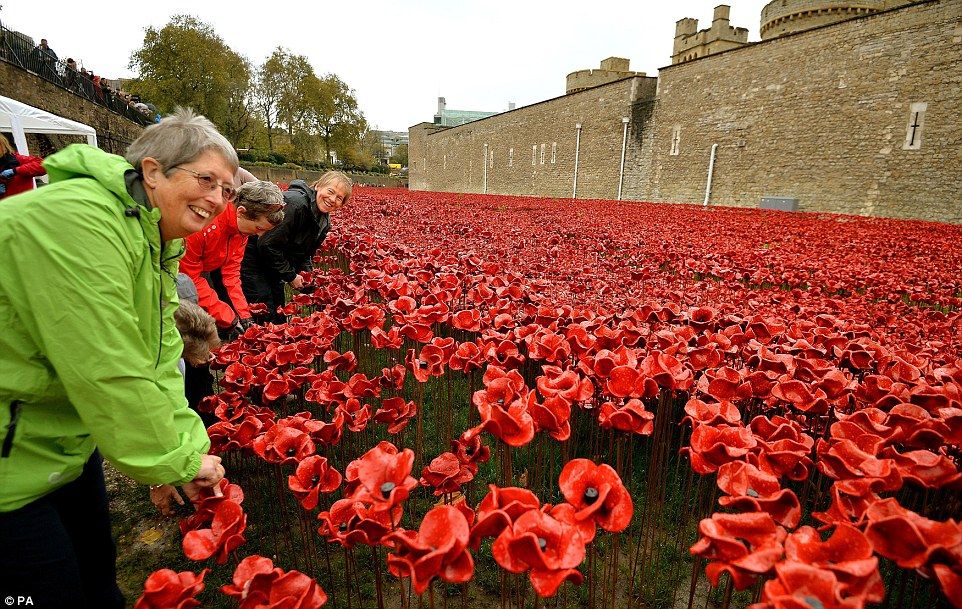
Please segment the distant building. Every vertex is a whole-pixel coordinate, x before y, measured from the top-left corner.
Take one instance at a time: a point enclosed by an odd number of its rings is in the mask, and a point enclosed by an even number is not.
[[[408,144],[408,132],[380,131],[375,131],[375,134],[378,136],[384,152],[384,156],[381,160],[383,164],[387,164],[389,160],[395,153],[398,146]]]
[[[438,97],[438,111],[434,116],[434,124],[443,127],[454,127],[492,116],[499,113],[497,112],[475,111],[446,109],[446,101],[444,97]]]

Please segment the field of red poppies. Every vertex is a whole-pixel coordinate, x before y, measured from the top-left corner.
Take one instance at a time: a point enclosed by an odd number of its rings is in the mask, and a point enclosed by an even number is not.
[[[743,607],[765,608],[962,607],[962,226],[753,210],[357,189],[353,203],[339,214],[305,290],[287,306],[288,324],[254,326],[216,355],[220,392],[205,405],[220,419],[208,431],[228,470],[224,499],[205,498],[181,524],[184,554],[195,568],[179,572],[154,564],[137,607],[239,606],[314,609],[320,607]]]

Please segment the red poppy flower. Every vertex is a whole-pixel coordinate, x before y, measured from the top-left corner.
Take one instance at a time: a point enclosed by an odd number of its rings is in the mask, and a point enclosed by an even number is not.
[[[247,366],[238,362],[230,364],[226,369],[223,376],[220,380],[221,386],[230,391],[235,391],[241,394],[245,394],[249,391],[251,383],[254,379],[253,371]]]
[[[379,328],[371,329],[371,344],[376,349],[398,349],[402,347],[404,336],[401,335],[399,326],[395,325],[385,332]]]
[[[371,417],[371,407],[366,404],[362,404],[357,398],[351,398],[342,404],[338,404],[337,409],[345,414],[348,429],[353,432],[358,433],[364,430]]]
[[[392,389],[398,391],[403,389],[406,372],[406,367],[402,365],[398,364],[390,368],[382,368],[382,376],[378,379],[380,384],[383,389]]]
[[[876,492],[897,490],[902,487],[903,481],[899,470],[892,459],[879,459],[872,454],[880,448],[881,438],[864,433],[859,439],[859,443],[849,440],[827,440],[819,439],[816,445],[817,465],[818,469],[835,480],[867,479],[871,481]]]
[[[589,544],[594,540],[597,528],[594,520],[590,519],[578,520],[576,508],[568,503],[562,503],[554,506],[542,506],[542,511],[547,511],[553,518],[570,525],[576,528],[581,536],[584,543]]]
[[[946,563],[946,557],[950,557],[951,563],[957,565],[962,563],[962,525],[950,518],[944,522],[931,520],[904,508],[893,497],[876,502],[867,509],[865,515],[868,521],[865,534],[877,553],[896,562],[902,568],[920,568],[933,563]]]
[[[329,350],[324,353],[323,358],[329,370],[352,372],[357,366],[357,358],[353,351],[346,351],[343,355],[333,350]]]
[[[274,567],[270,559],[255,555],[244,559],[238,566],[233,577],[233,585],[222,586],[221,591],[238,599],[240,609],[280,608],[289,609],[318,609],[327,602],[327,596],[318,584],[304,573],[294,570],[285,573],[282,569]]]
[[[640,365],[640,374],[653,379],[660,386],[667,389],[684,391],[689,389],[694,382],[692,370],[674,357],[666,353],[655,351],[648,355]]]
[[[530,510],[521,515],[511,526],[504,529],[492,545],[492,554],[500,566],[513,573],[520,573],[530,570],[529,576],[535,592],[543,597],[553,596],[562,583],[569,580],[578,585],[583,582],[583,575],[576,569],[585,558],[585,543],[576,526],[558,520],[539,510]]]
[[[218,564],[224,564],[227,560],[228,554],[245,542],[243,534],[246,527],[246,515],[240,505],[232,501],[221,501],[213,510],[214,514],[210,528],[191,530],[184,535],[183,542],[183,549],[186,556],[192,560],[205,560],[216,554],[216,560]]]
[[[829,570],[794,561],[785,561],[775,565],[776,578],[766,582],[762,592],[762,603],[750,606],[755,609],[811,609],[817,607],[823,609],[861,609],[865,602],[856,597],[843,598],[841,593],[842,587],[834,573]]]
[[[265,403],[273,402],[287,395],[290,391],[290,387],[287,379],[272,371],[267,377],[267,380],[263,390],[262,396]]]
[[[381,405],[374,415],[374,420],[379,423],[384,423],[388,425],[387,429],[388,433],[393,434],[398,433],[404,429],[412,418],[417,415],[417,405],[412,401],[405,401],[403,397],[393,397],[382,400]]]
[[[251,446],[255,453],[270,463],[284,464],[295,463],[315,453],[316,448],[308,433],[294,426],[277,424],[266,432],[254,439]]]
[[[298,465],[294,475],[288,476],[288,486],[305,510],[311,510],[317,506],[319,494],[332,492],[340,485],[342,477],[338,471],[330,466],[326,458],[316,455],[303,459]]]
[[[833,533],[827,540],[823,541],[817,531],[811,527],[803,527],[788,536],[784,544],[787,560],[795,561],[831,571],[837,577],[841,598],[854,597],[864,602],[881,602],[885,594],[878,566],[878,558],[873,555],[872,545],[862,532],[850,524],[839,524]]]
[[[725,426],[699,425],[692,433],[689,443],[689,447],[682,448],[682,452],[688,452],[692,468],[695,472],[703,475],[713,473],[723,464],[738,459],[742,457],[757,446],[757,442],[749,429],[741,426]]]
[[[221,587],[221,592],[229,596],[235,597],[239,600],[242,598],[250,581],[255,575],[262,574],[269,574],[275,570],[272,560],[258,555],[251,555],[241,560],[235,569],[232,579],[233,584],[228,584]]]
[[[434,495],[438,496],[447,493],[451,493],[459,490],[461,486],[474,478],[474,472],[462,463],[454,453],[446,452],[433,459],[431,463],[422,470],[420,485],[434,487]]]
[[[430,510],[424,517],[418,531],[397,531],[386,537],[385,544],[395,550],[387,557],[389,571],[397,577],[411,577],[411,583],[415,593],[422,594],[436,576],[449,583],[464,583],[471,579],[474,567],[473,560],[467,549],[469,537],[469,525],[463,513],[453,506],[441,505]]]
[[[442,349],[432,344],[423,346],[420,353],[415,356],[415,349],[409,349],[406,358],[406,363],[413,375],[419,382],[423,383],[433,376],[441,376],[444,372],[445,365],[447,360]]]
[[[161,569],[150,574],[144,584],[144,591],[134,604],[134,609],[188,609],[201,605],[195,598],[205,587],[203,581],[210,569],[204,569],[198,575],[188,571],[178,573],[168,569]]]
[[[525,512],[540,509],[540,501],[534,493],[526,489],[514,487],[507,487],[501,488],[489,483],[489,492],[482,500],[476,510],[476,521],[471,530],[471,546],[476,550],[480,547],[481,539],[489,537],[496,537],[507,527]]]
[[[642,401],[638,399],[630,399],[626,403],[618,405],[612,402],[604,402],[598,412],[599,423],[602,428],[609,429],[615,429],[641,435],[650,435],[653,431],[653,425],[654,413],[646,410]]]
[[[738,514],[715,514],[699,523],[700,538],[690,549],[691,554],[713,561],[706,568],[706,574],[713,585],[717,586],[720,575],[726,571],[731,577],[737,590],[742,590],[753,584],[757,576],[769,573],[783,555],[782,543],[786,536],[785,530],[776,524],[770,515],[764,512]]]
[[[825,392],[820,389],[810,390],[812,386],[799,380],[782,377],[771,390],[772,397],[790,404],[796,409],[814,414],[825,414],[828,410],[829,406]]]
[[[763,511],[768,513],[781,525],[791,528],[798,526],[802,512],[798,498],[792,490],[782,488],[775,476],[743,461],[732,461],[719,467],[716,481],[719,488],[729,496],[719,497],[719,504],[723,507],[728,507],[741,512],[752,512]]]
[[[370,331],[383,328],[385,317],[385,313],[379,306],[373,305],[366,305],[355,308],[344,321],[344,326],[348,329],[356,332],[360,330],[366,329]]]
[[[629,525],[633,512],[633,505],[631,497],[615,470],[606,464],[596,464],[587,459],[573,459],[564,466],[559,477],[559,487],[566,500],[577,509],[576,517],[578,520],[591,519],[600,527],[611,532],[620,532]]]
[[[944,455],[936,454],[928,450],[918,450],[901,453],[897,452],[894,447],[888,446],[881,451],[881,456],[892,459],[904,480],[909,481],[924,487],[933,489],[944,488],[958,489],[962,488],[962,475],[956,466],[954,461]]]
[[[711,402],[705,402],[697,398],[690,398],[686,404],[685,411],[687,416],[681,421],[690,423],[694,427],[696,423],[714,426],[729,425],[737,425],[741,420],[741,414],[737,407],[731,401]]]
[[[811,457],[814,440],[804,432],[798,423],[781,416],[776,416],[771,419],[763,416],[753,418],[749,426],[758,443],[758,457],[752,460],[761,468],[779,477],[785,476],[792,480],[804,480],[808,478],[813,463]]]
[[[510,446],[517,447],[523,446],[533,439],[535,431],[535,424],[530,412],[532,405],[535,401],[535,395],[534,391],[528,391],[522,396],[502,405],[503,398],[499,397],[494,403],[486,400],[479,400],[478,395],[487,393],[485,397],[489,399],[496,395],[511,395],[510,390],[504,392],[500,391],[505,388],[505,383],[498,381],[493,382],[487,391],[480,391],[475,393],[475,400],[482,423],[468,432],[472,436],[483,431],[488,431]]]
[[[383,441],[355,461],[355,469],[358,485],[352,496],[354,500],[370,503],[375,511],[391,509],[405,500],[418,483],[410,474],[414,459],[414,453],[410,448],[400,451],[390,442]]]
[[[450,369],[469,373],[484,366],[485,360],[482,351],[477,342],[472,341],[459,344],[449,360],[448,365]]]
[[[532,359],[547,361],[549,363],[559,365],[563,364],[571,357],[571,348],[564,336],[553,332],[543,328],[532,336],[529,345],[529,354]]]
[[[545,365],[543,369],[545,374],[537,377],[536,382],[538,390],[543,397],[547,398],[559,396],[563,398],[569,403],[582,402],[591,398],[594,392],[594,387],[589,379],[581,377],[576,371],[569,369],[562,371],[560,367]]]
[[[318,518],[321,522],[317,532],[331,542],[336,542],[347,548],[351,548],[358,544],[373,546],[380,544],[385,536],[398,526],[402,514],[400,505],[389,509],[372,509],[368,503],[347,498],[335,502],[328,511],[319,513]]]
[[[481,329],[481,317],[480,312],[476,309],[469,309],[456,312],[451,317],[451,325],[455,328],[470,332],[479,332]]]
[[[563,441],[568,439],[571,433],[570,420],[571,406],[568,400],[559,395],[547,398],[540,404],[532,398],[528,402],[528,411],[531,416],[537,431],[546,431],[554,440]]]
[[[486,462],[490,459],[490,448],[482,444],[480,436],[476,435],[470,435],[466,433],[459,438],[451,441],[452,450],[457,457],[459,461],[469,468],[473,473],[477,474],[478,464]]]
[[[506,340],[492,342],[487,344],[484,350],[484,356],[489,364],[505,370],[511,370],[519,368],[525,360],[525,356],[520,353],[518,347],[513,341]]]

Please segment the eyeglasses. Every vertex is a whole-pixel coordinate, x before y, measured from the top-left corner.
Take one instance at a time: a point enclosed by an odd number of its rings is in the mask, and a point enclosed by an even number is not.
[[[201,188],[209,192],[220,186],[223,199],[227,202],[233,201],[236,196],[236,191],[233,186],[225,183],[217,182],[212,176],[204,174],[179,166],[175,166],[170,169],[176,169],[190,173],[197,181]]]

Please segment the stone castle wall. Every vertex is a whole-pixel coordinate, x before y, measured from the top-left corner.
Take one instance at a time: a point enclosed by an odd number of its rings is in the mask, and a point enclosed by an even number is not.
[[[577,198],[613,198],[617,197],[624,127],[623,118],[629,118],[631,105],[635,100],[654,94],[655,78],[632,77],[518,109],[454,128],[438,131],[426,122],[411,128],[409,142],[410,188],[420,190],[571,197],[574,191],[576,147],[578,152]],[[579,143],[577,124],[581,125]]]
[[[495,158],[488,157],[487,193],[571,197],[576,123],[583,125],[577,197],[616,198],[623,116],[630,117],[622,198],[667,202],[703,203],[712,144],[718,144],[710,204],[758,207],[763,196],[796,197],[801,210],[962,222],[962,31],[962,0],[925,0],[906,6],[781,37],[663,68],[656,79],[634,78],[547,101],[453,129],[428,134],[430,125],[412,128],[410,149],[411,189],[483,192],[484,143]],[[546,144],[546,164],[540,164],[540,144]],[[556,163],[550,164],[551,146],[557,141]],[[535,166],[531,164],[532,144],[535,148]]]
[[[756,207],[765,195],[797,197],[803,210],[962,222],[962,123],[958,111],[962,97],[962,0],[934,0],[776,39],[660,70],[657,101],[635,108],[641,124],[630,151],[624,195],[634,199],[702,203],[712,145],[718,143],[711,197],[711,204]],[[923,104],[919,149],[903,149],[919,104]]]
[[[0,61],[0,95],[12,98],[45,111],[89,125],[97,131],[98,145],[104,150],[117,154],[123,154],[130,142],[137,138],[143,129],[140,125],[47,81],[24,69],[4,61]]]

